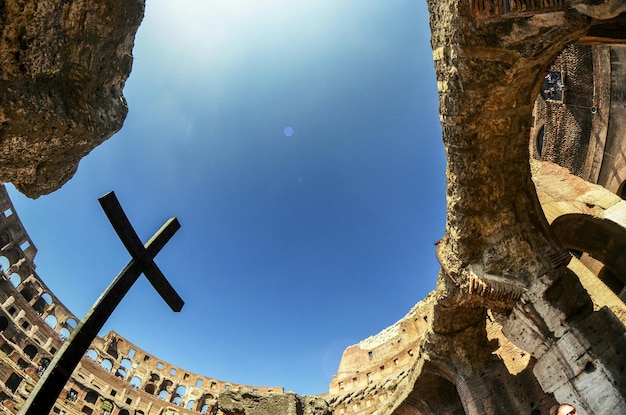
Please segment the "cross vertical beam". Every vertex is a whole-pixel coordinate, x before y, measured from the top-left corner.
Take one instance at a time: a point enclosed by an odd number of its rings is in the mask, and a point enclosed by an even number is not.
[[[171,308],[175,311],[180,311],[184,303],[171,286],[154,262],[154,258],[179,228],[180,224],[176,218],[170,218],[144,246],[129,222],[114,193],[110,192],[99,199],[101,205],[111,223],[132,257],[130,261],[93,305],[55,356],[17,415],[43,415],[49,413],[71,375],[101,329],[119,303],[139,277],[143,273]]]

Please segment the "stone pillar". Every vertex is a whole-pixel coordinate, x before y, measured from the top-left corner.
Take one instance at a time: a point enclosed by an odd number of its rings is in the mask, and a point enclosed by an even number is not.
[[[504,334],[519,347],[530,352],[537,361],[534,368],[534,373],[543,390],[554,395],[557,401],[573,403],[579,415],[606,414],[626,414],[626,404],[620,390],[625,385],[625,375],[618,372],[626,363],[626,357],[619,355],[626,343],[626,331],[608,309],[594,310],[590,299],[571,270],[564,269],[537,279],[508,316],[500,317]]]

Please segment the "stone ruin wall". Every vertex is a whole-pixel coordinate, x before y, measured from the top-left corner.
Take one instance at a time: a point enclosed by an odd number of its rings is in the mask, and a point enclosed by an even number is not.
[[[389,399],[399,382],[406,376],[418,357],[423,333],[428,329],[433,310],[434,294],[430,294],[411,309],[408,314],[399,321],[379,333],[345,349],[342,356],[337,373],[333,377],[330,383],[327,398],[333,412],[337,414],[356,413],[368,413]]]

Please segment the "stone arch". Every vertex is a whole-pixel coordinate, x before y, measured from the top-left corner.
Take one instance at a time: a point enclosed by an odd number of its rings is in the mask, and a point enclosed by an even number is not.
[[[70,318],[66,320],[65,324],[73,330],[74,329],[77,327],[77,323],[75,319],[74,318]]]
[[[129,383],[133,388],[134,389],[139,389],[141,386],[142,382],[140,378],[136,376],[134,376],[130,379]]]
[[[86,356],[95,361],[97,361],[98,356],[97,352],[93,349],[89,349],[86,353],[85,356]]]
[[[154,384],[150,383],[149,383],[145,385],[144,391],[147,393],[151,395],[154,395],[156,390],[156,386]]]
[[[120,368],[117,369],[115,373],[115,376],[122,379],[125,379],[127,375],[126,370],[120,367]]]
[[[8,278],[9,282],[16,288],[19,287],[22,282],[22,278],[18,273],[14,272],[10,274]]]
[[[37,282],[32,279],[28,281],[23,281],[22,285],[22,289],[19,291],[26,301],[30,302],[34,298],[36,297],[41,290],[41,286]]]
[[[104,359],[100,362],[100,366],[105,370],[109,372],[113,369],[112,368],[113,365],[110,359]]]
[[[4,316],[0,316],[0,332],[3,332],[7,328],[9,323],[8,319]]]
[[[63,341],[67,340],[70,336],[71,334],[69,330],[65,327],[61,327],[58,332],[59,338]]]
[[[169,390],[173,384],[173,382],[172,381],[168,379],[164,379],[160,386],[160,390],[165,390],[169,391]]]
[[[11,266],[11,262],[10,261],[6,256],[2,255],[1,257],[0,255],[0,268],[3,272],[7,272],[10,266]]]
[[[587,253],[595,259],[603,263],[607,270],[604,271],[605,275],[609,272],[622,283],[622,289],[626,284],[626,239],[626,229],[611,220],[603,219],[588,215],[575,213],[560,216],[553,221],[551,226],[555,234],[566,248]]]
[[[167,390],[162,389],[162,390],[159,391],[158,396],[160,398],[164,400],[168,400],[167,399],[169,395],[169,394]]]
[[[129,359],[125,358],[123,358],[120,362],[120,367],[126,370],[128,370],[132,367],[132,363]]]
[[[56,330],[58,323],[58,321],[55,315],[51,314],[47,316],[44,321],[54,330]]]
[[[99,396],[100,395],[96,392],[92,390],[89,390],[85,396],[84,401],[88,403],[94,404],[96,403]]]
[[[37,354],[38,352],[38,348],[31,344],[29,344],[25,346],[23,350],[26,355],[27,355],[32,361]]]
[[[424,415],[435,415],[440,413],[444,413],[452,415],[464,415],[472,411],[467,412],[457,386],[445,373],[450,371],[437,366],[433,364],[425,364],[421,374],[417,380],[412,390],[398,408],[403,413],[414,413]]]
[[[18,375],[15,373],[11,373],[11,375],[10,375],[5,383],[7,389],[14,393],[16,393],[18,387],[23,379],[23,378]]]
[[[119,415],[130,415],[128,410],[124,409],[122,409],[119,411]]]
[[[539,130],[535,137],[535,149],[537,157],[537,158],[541,159],[542,153],[543,153],[544,141],[545,129],[545,125],[542,125],[539,129]]]
[[[5,232],[0,232],[0,247],[3,247],[7,245],[10,241],[10,236]]]
[[[40,359],[39,364],[37,370],[38,375],[40,376],[44,373],[46,369],[49,365],[51,361],[49,358],[45,358]]]
[[[45,291],[33,305],[33,309],[39,313],[39,314],[43,314],[48,308],[52,303],[52,296],[48,293],[46,292]]]
[[[176,388],[175,394],[179,396],[184,396],[187,392],[187,391],[186,387],[181,385]]]
[[[8,266],[5,266],[7,265],[3,263],[3,267],[5,271],[11,267],[12,266],[18,263],[21,258],[21,257],[17,250],[11,248],[2,251],[3,255],[7,260],[8,262]]]
[[[197,410],[202,413],[207,413],[207,412],[215,403],[215,399],[213,395],[209,393],[202,396],[202,397],[198,402],[197,406]]]

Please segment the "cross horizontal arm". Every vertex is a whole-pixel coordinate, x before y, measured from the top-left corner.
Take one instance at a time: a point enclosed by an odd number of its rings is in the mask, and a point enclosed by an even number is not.
[[[110,192],[99,199],[100,204],[122,242],[132,257],[143,265],[143,273],[159,294],[163,298],[173,311],[177,312],[182,309],[184,302],[164,276],[153,260],[154,256],[150,254],[146,248],[150,242],[144,246],[130,223],[117,198],[113,192]],[[170,224],[175,228],[174,232],[180,228],[180,224],[176,218],[172,218],[154,235],[157,235]]]

